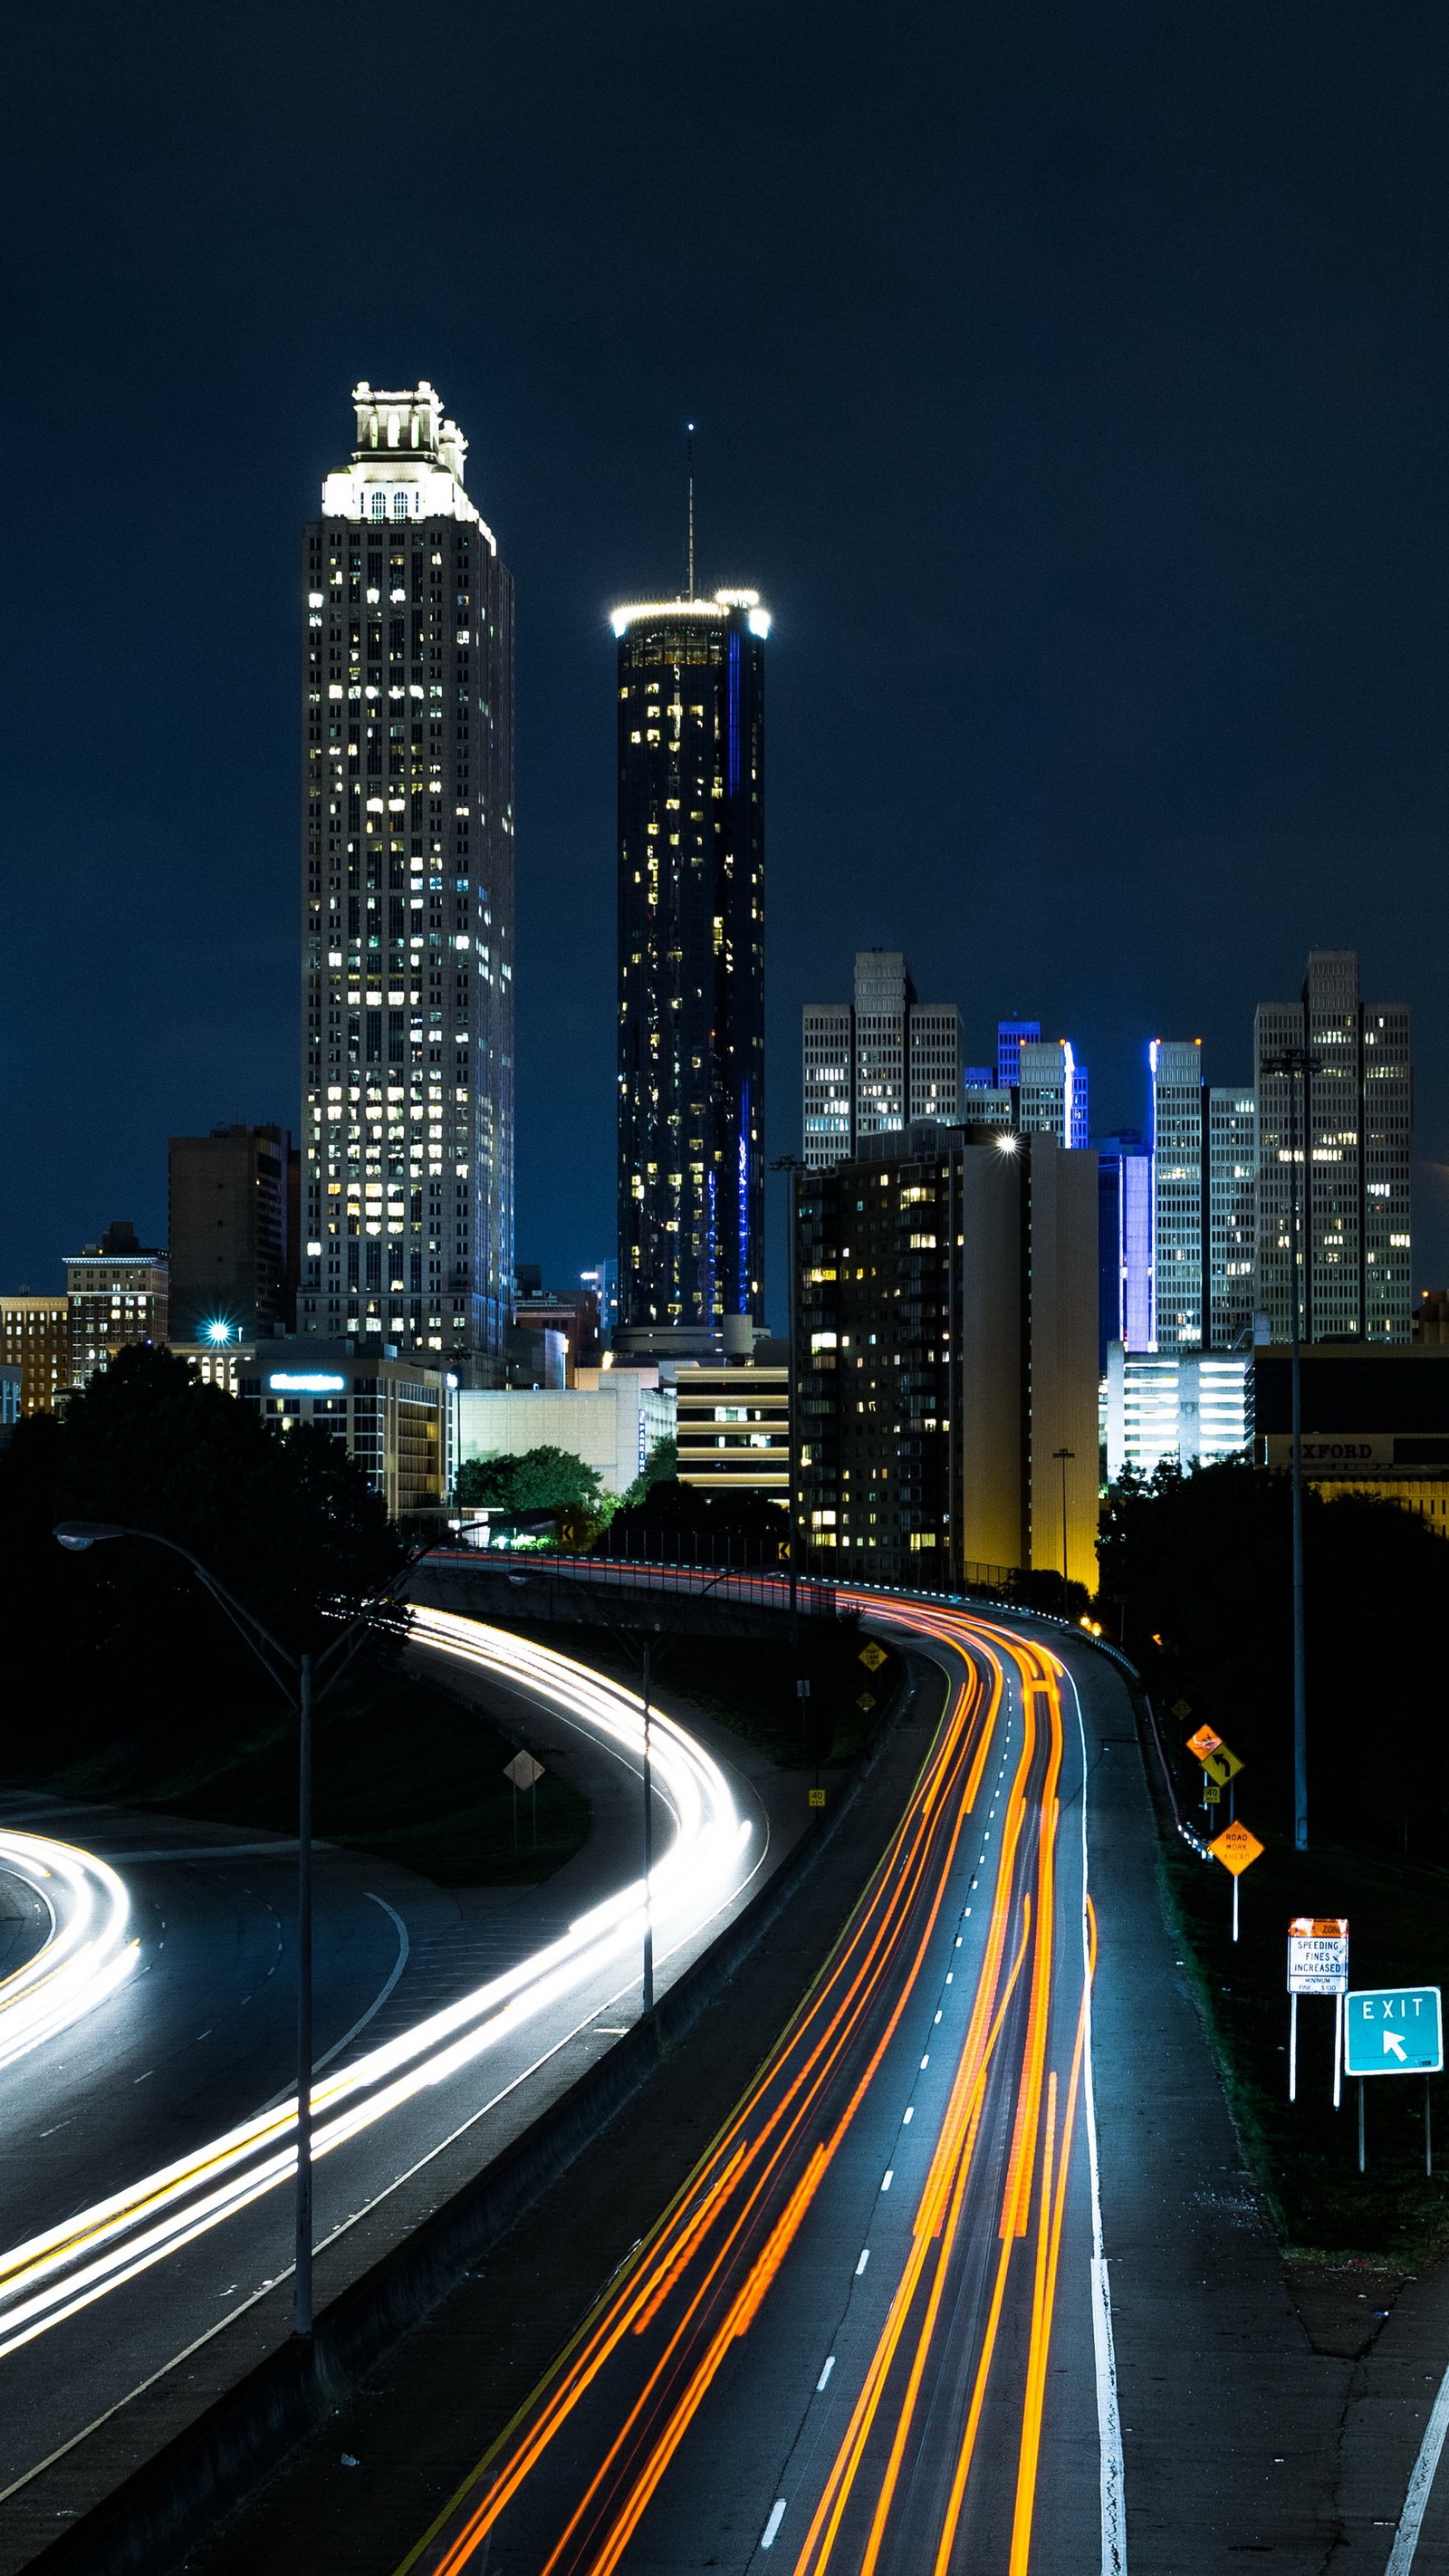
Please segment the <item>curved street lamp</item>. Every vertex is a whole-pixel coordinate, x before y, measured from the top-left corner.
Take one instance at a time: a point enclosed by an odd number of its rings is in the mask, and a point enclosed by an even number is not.
[[[299,1722],[297,1937],[297,2148],[293,2336],[309,2338],[313,2327],[312,2154],[313,1983],[312,1966],[312,1715],[315,1701],[341,1677],[378,1610],[394,1599],[413,1569],[413,1559],[378,1600],[365,1606],[315,1662],[309,1652],[294,1657],[191,1551],[159,1533],[106,1522],[74,1520],[56,1524],[52,1534],[65,1550],[80,1553],[101,1542],[131,1538],[154,1544],[180,1556],[250,1646],[268,1674],[296,1710]],[[314,1687],[318,1677],[326,1673],[321,1692]]]

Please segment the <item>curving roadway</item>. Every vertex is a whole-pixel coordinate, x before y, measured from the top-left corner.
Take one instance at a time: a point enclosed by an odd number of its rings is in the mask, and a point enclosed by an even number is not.
[[[859,1594],[859,1608],[946,1662],[955,1684],[947,1717],[889,1850],[819,1981],[688,2183],[511,2427],[403,2564],[418,2576],[525,2566],[536,2576],[786,2567],[796,2576],[952,2576],[952,2572],[1117,2568],[1123,2547],[1121,2449],[1097,2195],[1090,2005],[1095,1942],[1084,1806],[1086,1747],[1071,1675],[1045,1639],[953,1609]]]
[[[0,2166],[0,2504],[15,2498],[44,2463],[288,2275],[296,2102],[287,2089],[267,2100],[285,2056],[290,1953],[285,1843],[237,1849],[217,1843],[189,1852],[176,1844],[112,1861],[137,1898],[142,1973],[0,2080],[5,2140]],[[319,1941],[319,1984],[329,2003],[314,2094],[317,2243],[335,2247],[450,2146],[536,2080],[564,2082],[635,2016],[644,1895],[618,1831],[537,1891],[515,1891],[489,1915],[483,1944],[439,1932],[410,1946],[403,1912],[361,1882],[377,1865],[329,1854],[350,1873],[350,1905],[338,1909],[336,1957]],[[651,1895],[661,1984],[711,1937],[715,1917],[737,1904],[766,1857],[767,1817],[747,1782],[684,1730],[655,1712],[656,1860]],[[630,1860],[636,1860],[641,1722],[633,1695],[565,1657],[444,1612],[418,1610],[413,1633],[431,1652],[511,1693],[549,1735],[568,1739],[579,1782],[611,1780]],[[199,1939],[193,1914],[179,1934],[149,1888],[175,1886],[183,1866],[226,1918],[220,1872],[268,1892],[231,1922],[231,1942]],[[259,2050],[250,2009],[261,1988],[278,2001]],[[169,2123],[178,2138],[172,2153],[154,2155]],[[414,1880],[441,1914],[458,1909]]]

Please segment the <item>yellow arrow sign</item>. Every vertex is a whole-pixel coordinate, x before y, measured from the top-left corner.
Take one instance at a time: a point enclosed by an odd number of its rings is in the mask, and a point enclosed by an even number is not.
[[[1209,1778],[1220,1787],[1226,1785],[1244,1766],[1241,1760],[1224,1744],[1219,1744],[1217,1748],[1200,1756],[1202,1766]]]
[[[1265,1848],[1244,1824],[1236,1822],[1227,1827],[1207,1846],[1216,1858],[1235,1878],[1252,1865]]]

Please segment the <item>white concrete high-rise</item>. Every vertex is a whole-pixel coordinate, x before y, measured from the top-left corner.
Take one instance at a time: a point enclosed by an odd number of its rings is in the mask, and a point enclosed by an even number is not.
[[[1250,1336],[1252,1327],[1257,1157],[1257,1100],[1252,1084],[1210,1087],[1208,1094],[1208,1144],[1209,1210],[1207,1257],[1207,1344],[1214,1352],[1231,1352]]]
[[[1204,1095],[1201,1042],[1153,1041],[1149,1049],[1153,1212],[1155,1347],[1161,1354],[1201,1348],[1203,1341],[1203,1188]]]
[[[1295,1004],[1261,1004],[1256,1015],[1258,1138],[1255,1306],[1267,1313],[1274,1342],[1287,1342],[1292,1327],[1292,1188],[1295,1163],[1302,1178],[1302,1333],[1307,1341],[1349,1339],[1401,1343],[1412,1337],[1410,1150],[1412,1107],[1409,1011],[1402,1005],[1366,1005],[1359,1000],[1358,959],[1350,950],[1311,953],[1301,997]],[[1301,1077],[1274,1068],[1291,1049],[1306,1050],[1316,1069]]]
[[[962,1115],[960,1014],[954,1005],[920,1004],[903,953],[874,950],[856,954],[852,1005],[807,1005],[803,1014],[804,1163],[807,1169],[823,1169],[852,1155],[865,1138],[902,1131],[907,1123],[926,1118],[955,1124]]]
[[[404,1354],[440,1353],[488,1373],[501,1364],[513,1265],[513,588],[495,539],[463,486],[467,442],[429,383],[396,393],[355,388],[356,440],[350,462],[324,478],[320,517],[305,530],[301,1269],[298,1331],[325,1337],[356,1335]]]
[[[1088,1068],[1077,1060],[1071,1041],[1025,1041],[1019,1048],[1018,1123],[1021,1132],[1050,1132],[1064,1149],[1086,1150],[1089,1142]]]

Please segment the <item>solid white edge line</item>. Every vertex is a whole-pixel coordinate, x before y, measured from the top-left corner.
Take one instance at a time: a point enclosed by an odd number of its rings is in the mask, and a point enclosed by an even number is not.
[[[1093,2063],[1092,1985],[1087,1981],[1084,2104],[1089,2163],[1092,2216],[1091,2295],[1100,2462],[1101,2576],[1127,2576],[1125,2478],[1108,2268],[1103,2243]],[[1088,1770],[1084,1721],[1075,1676],[1060,1662],[1071,1683],[1077,1712],[1083,1771],[1081,1822],[1083,1903],[1082,1928],[1084,1975],[1090,1966],[1090,1930],[1087,1913],[1088,1853],[1086,1821]]]
[[[1426,2430],[1409,2481],[1403,2506],[1384,2576],[1407,2576],[1414,2559],[1424,2517],[1449,2425],[1449,2370],[1445,2371],[1436,2395]]]
[[[369,2024],[390,1998],[404,1972],[410,1953],[410,1939],[404,1919],[390,1903],[370,1889],[365,1894],[386,1913],[396,1925],[399,1939],[398,1955],[390,1974],[372,2003],[327,2053],[314,2062],[314,2078],[333,2062]]]

